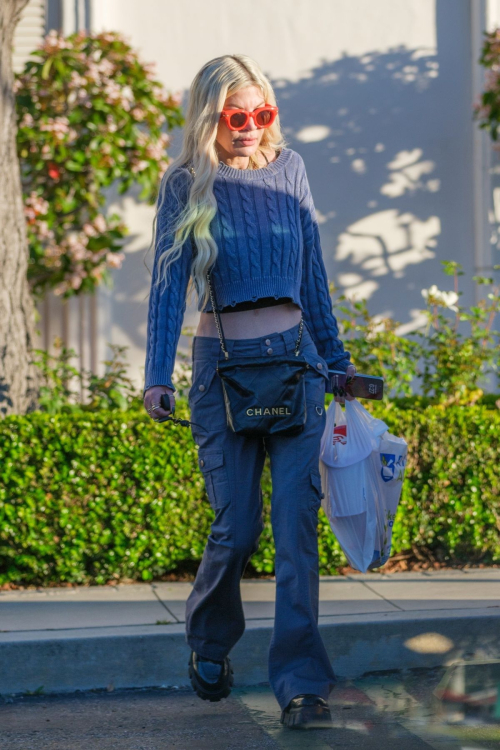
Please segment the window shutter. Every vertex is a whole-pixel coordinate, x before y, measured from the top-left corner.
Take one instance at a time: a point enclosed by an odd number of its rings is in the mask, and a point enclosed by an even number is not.
[[[34,49],[40,45],[45,34],[46,22],[46,0],[31,0],[22,13],[21,18],[16,28],[14,37],[13,60],[13,68],[15,72],[19,72],[24,66]]]

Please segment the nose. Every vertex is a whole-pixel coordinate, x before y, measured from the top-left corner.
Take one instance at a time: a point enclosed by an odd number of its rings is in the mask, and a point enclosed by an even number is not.
[[[245,128],[243,128],[240,132],[254,131],[258,130],[255,119],[253,113],[250,117],[248,122]]]
[[[257,124],[255,120],[255,115],[251,114],[249,119],[245,127],[241,130],[240,129],[240,133],[245,133],[250,130],[258,130]]]

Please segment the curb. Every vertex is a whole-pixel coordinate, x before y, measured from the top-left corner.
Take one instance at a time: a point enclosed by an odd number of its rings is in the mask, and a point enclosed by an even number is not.
[[[68,630],[0,633],[0,694],[14,694],[38,691],[47,694],[81,690],[156,687],[181,687],[189,685],[187,668],[190,651],[185,639],[184,624],[163,626],[135,626]],[[357,678],[371,672],[444,666],[461,659],[500,658],[500,611],[498,607],[475,609],[408,612],[342,617],[321,617],[320,630],[337,678]],[[244,635],[230,654],[235,676],[235,686],[252,685],[268,682],[267,659],[273,621],[256,620],[247,625]]]

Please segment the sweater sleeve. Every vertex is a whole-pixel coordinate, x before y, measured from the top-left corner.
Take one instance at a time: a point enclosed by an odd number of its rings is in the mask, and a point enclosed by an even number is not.
[[[322,254],[319,230],[315,208],[303,160],[299,187],[300,215],[303,239],[303,259],[301,289],[301,296],[304,318],[321,357],[327,362],[330,369],[336,369],[345,372],[350,363],[350,352],[346,351],[342,342],[339,338],[338,324],[332,310],[332,303],[328,286],[328,281]],[[328,384],[326,392],[331,392]]]
[[[164,280],[157,286],[159,256],[172,245],[174,240],[173,227],[178,214],[187,198],[189,172],[183,169],[179,176],[173,177],[166,186],[165,198],[158,212],[155,250],[148,310],[144,394],[148,388],[157,385],[168,386],[175,392],[172,382],[172,376],[179,337],[186,307],[186,295],[190,274],[192,255],[191,244],[189,238],[183,245],[181,254],[168,268],[168,285]],[[162,264],[162,277],[165,268]]]

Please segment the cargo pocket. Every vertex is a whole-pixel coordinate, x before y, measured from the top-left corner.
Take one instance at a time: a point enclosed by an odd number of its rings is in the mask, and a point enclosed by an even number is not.
[[[311,493],[309,506],[314,512],[318,512],[321,505],[321,501],[325,495],[322,491],[321,477],[319,469],[311,469],[310,473]]]
[[[188,403],[192,405],[196,404],[208,394],[211,385],[216,372],[215,366],[210,362],[195,360],[193,364],[193,375],[192,384],[188,393]]]
[[[199,467],[204,477],[207,492],[210,503],[214,511],[221,509],[229,504],[231,497],[226,465],[225,464],[223,450],[205,449],[200,448],[198,452],[198,461]]]
[[[328,365],[324,359],[315,352],[306,350],[302,353],[308,364],[309,368],[305,376],[306,401],[322,406],[325,402],[326,387],[328,382]]]

